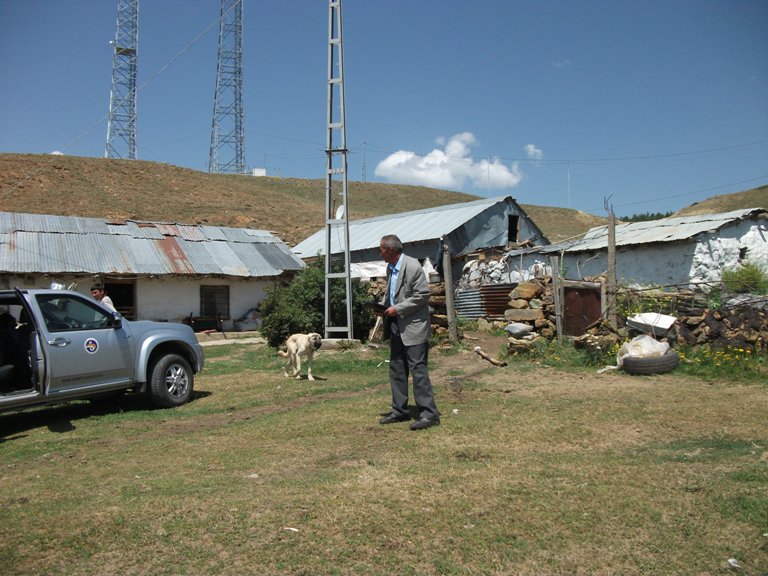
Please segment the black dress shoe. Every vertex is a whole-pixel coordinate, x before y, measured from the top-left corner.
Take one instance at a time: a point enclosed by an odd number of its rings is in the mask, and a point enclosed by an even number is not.
[[[407,421],[410,420],[410,416],[393,412],[378,420],[381,425],[388,424]]]
[[[430,418],[422,417],[417,420],[411,424],[410,429],[413,430],[418,430],[425,429],[430,427],[439,425],[440,423],[439,418]]]

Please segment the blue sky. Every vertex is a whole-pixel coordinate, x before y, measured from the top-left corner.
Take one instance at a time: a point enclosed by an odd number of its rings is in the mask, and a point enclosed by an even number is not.
[[[604,216],[606,199],[619,215],[674,210],[715,195],[737,192],[768,183],[768,3],[764,0],[454,0],[343,0],[343,26],[349,179],[438,186],[483,197],[512,194],[520,203],[574,208]],[[0,0],[0,152],[49,153],[102,157],[105,149],[112,60],[109,42],[115,35],[117,0]],[[321,0],[244,0],[245,155],[247,165],[281,177],[324,178],[325,156],[328,3]],[[219,1],[147,0],[141,3],[139,19],[137,157],[207,171],[217,56]]]

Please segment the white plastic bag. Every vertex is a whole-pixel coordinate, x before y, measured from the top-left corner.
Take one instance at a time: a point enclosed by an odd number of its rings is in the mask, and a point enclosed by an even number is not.
[[[617,353],[617,366],[607,366],[599,370],[598,373],[603,373],[604,371],[621,368],[625,357],[630,356],[647,358],[664,356],[670,348],[668,342],[661,342],[648,335],[640,335],[625,343],[620,347]]]

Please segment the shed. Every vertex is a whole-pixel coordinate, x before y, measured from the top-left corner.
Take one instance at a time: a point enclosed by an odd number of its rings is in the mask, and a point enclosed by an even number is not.
[[[723,270],[735,268],[741,263],[750,262],[768,268],[768,212],[762,208],[749,208],[723,213],[675,217],[651,221],[620,224],[615,227],[617,281],[623,285],[640,287],[657,286],[701,286],[705,289],[711,283],[720,282]],[[507,261],[528,270],[549,262],[549,256],[561,255],[565,278],[575,280],[601,275],[607,271],[608,227],[602,226],[590,229],[582,239],[554,244],[539,248],[509,251]]]
[[[89,294],[92,283],[104,283],[119,312],[132,319],[181,320],[190,316],[219,317],[226,327],[257,305],[265,295],[265,288],[277,279],[301,269],[304,265],[279,238],[263,230],[129,220],[114,220],[80,217],[0,212],[0,287],[37,288],[60,284]]]
[[[503,249],[519,245],[543,246],[550,243],[544,235],[511,196],[447,205],[371,218],[349,221],[350,257],[354,274],[358,276],[379,275],[376,262],[383,271],[383,264],[379,252],[379,242],[382,237],[389,234],[395,234],[401,239],[408,254],[424,262],[428,258],[434,263],[441,253],[441,243],[446,243],[453,257],[466,255],[478,250],[497,247]],[[294,254],[304,259],[325,255],[325,227],[306,239],[293,248]],[[338,237],[331,238],[331,250],[334,255],[343,252],[343,238],[340,233]]]

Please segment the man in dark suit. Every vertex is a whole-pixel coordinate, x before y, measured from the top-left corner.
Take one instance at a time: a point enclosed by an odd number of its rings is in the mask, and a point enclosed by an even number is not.
[[[384,318],[384,339],[391,339],[389,376],[392,393],[392,412],[380,420],[380,424],[388,424],[410,420],[408,404],[409,394],[408,381],[409,373],[413,379],[414,399],[419,412],[419,418],[410,425],[413,431],[440,425],[440,416],[434,398],[432,386],[428,372],[428,355],[430,332],[429,291],[426,276],[418,260],[403,254],[403,245],[396,235],[387,235],[380,240],[380,254],[387,263],[387,290],[382,304],[387,308],[382,314]]]

